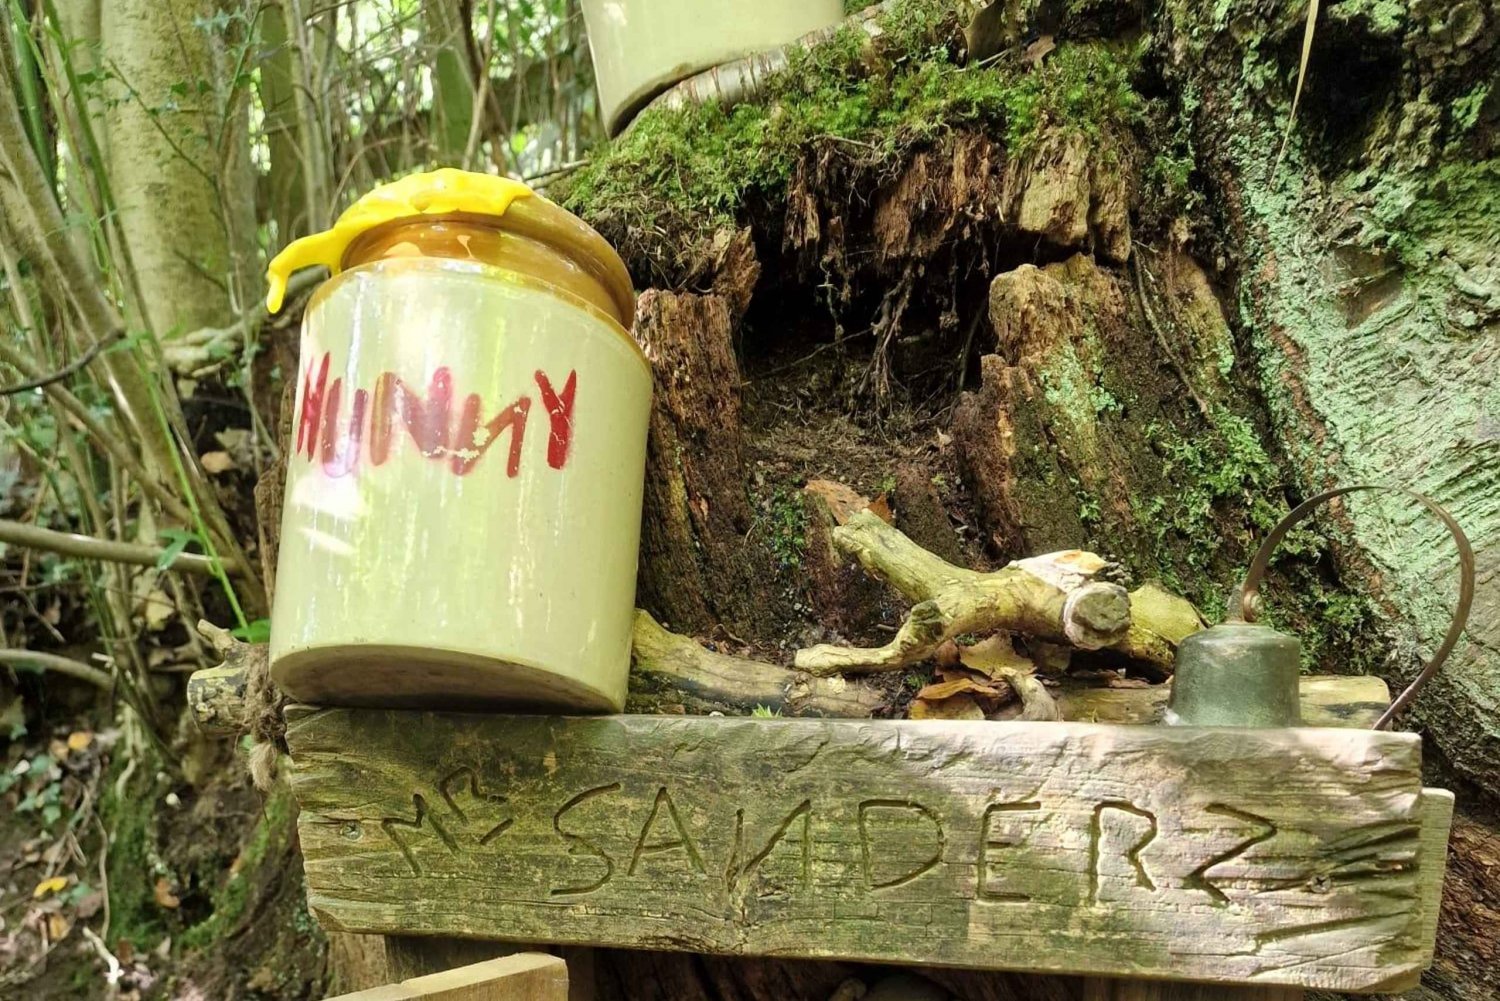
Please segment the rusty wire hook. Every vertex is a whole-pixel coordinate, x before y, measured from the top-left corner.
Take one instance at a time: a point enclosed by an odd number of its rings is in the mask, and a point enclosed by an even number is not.
[[[1273,552],[1291,529],[1324,503],[1334,498],[1360,491],[1381,491],[1402,494],[1419,502],[1438,518],[1450,532],[1459,550],[1461,575],[1458,602],[1449,627],[1439,648],[1410,684],[1388,707],[1374,725],[1375,730],[1385,728],[1400,710],[1406,707],[1446,661],[1466,627],[1475,588],[1475,557],[1468,538],[1449,512],[1427,496],[1406,488],[1375,484],[1361,484],[1329,490],[1311,497],[1296,507],[1275,526],[1254,555],[1243,582],[1230,596],[1227,620],[1253,622],[1259,615],[1261,604],[1259,588]]]

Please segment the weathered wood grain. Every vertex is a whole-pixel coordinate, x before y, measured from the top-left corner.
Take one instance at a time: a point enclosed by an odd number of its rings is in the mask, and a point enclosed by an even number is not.
[[[569,980],[565,962],[558,957],[536,953],[519,953],[510,955],[329,999],[329,1001],[567,1001]]]
[[[854,959],[967,967],[1362,990],[1420,970],[1431,954],[1419,921],[1420,745],[1416,736],[1359,730],[1210,730],[1061,723],[974,723],[619,716],[583,719],[337,710],[295,710],[289,728],[311,907],[329,927],[361,931],[441,934],[736,954]]]

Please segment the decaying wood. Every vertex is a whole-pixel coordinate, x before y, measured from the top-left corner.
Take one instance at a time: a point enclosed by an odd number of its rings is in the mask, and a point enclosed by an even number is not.
[[[752,521],[744,485],[746,476],[741,449],[741,379],[733,343],[733,301],[729,296],[650,291],[640,295],[634,331],[652,365],[654,385],[648,442],[640,562],[639,599],[679,630],[707,630],[718,620],[734,623],[742,619],[735,603],[755,593],[748,578],[738,575],[745,565],[743,541]]]
[[[296,709],[289,730],[311,908],[331,928],[685,950],[1363,990],[1422,969],[1432,947],[1415,934],[1422,920],[1420,742],[1414,735],[1358,730],[1212,730],[1047,723],[882,722],[686,717],[560,718]]]
[[[1131,597],[1122,586],[1103,579],[1115,568],[1092,553],[1070,550],[1016,561],[990,574],[955,566],[925,550],[874,514],[859,512],[833,531],[834,542],[840,549],[856,556],[864,567],[916,603],[898,634],[882,648],[861,648],[821,645],[798,651],[795,666],[815,674],[854,673],[897,669],[931,656],[942,643],[963,634],[1010,631],[1091,650],[1112,648],[1132,657],[1169,667],[1176,642],[1202,625],[1190,604],[1153,587],[1139,611],[1133,611]]]
[[[558,957],[537,953],[518,953],[478,963],[333,998],[329,1001],[567,1001],[569,980],[566,963]]]
[[[666,631],[645,611],[637,610],[633,638],[631,699],[639,701],[643,693],[666,687],[675,697],[696,696],[747,712],[759,707],[787,715],[808,715],[838,717],[869,717],[883,703],[879,693],[864,685],[841,678],[817,677],[775,665],[711,651],[690,638]]]
[[[193,672],[188,679],[186,696],[189,710],[199,729],[206,734],[222,736],[237,735],[251,731],[253,711],[247,690],[255,677],[267,673],[268,647],[264,644],[248,644],[235,639],[229,631],[201,621],[198,627],[200,633],[212,646],[216,654],[225,659],[219,665]]]

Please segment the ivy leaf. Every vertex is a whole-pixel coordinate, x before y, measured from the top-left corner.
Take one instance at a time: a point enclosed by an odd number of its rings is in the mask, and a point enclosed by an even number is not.
[[[270,633],[270,620],[266,618],[259,618],[244,626],[236,628],[230,632],[236,638],[247,643],[265,643],[269,641]]]
[[[164,570],[170,567],[177,557],[185,552],[189,544],[199,541],[197,534],[192,532],[176,529],[167,529],[159,532],[159,538],[168,543],[158,558],[155,565],[157,570]]]

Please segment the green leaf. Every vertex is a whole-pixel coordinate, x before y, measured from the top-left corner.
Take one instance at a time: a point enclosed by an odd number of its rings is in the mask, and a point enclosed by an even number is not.
[[[200,541],[196,533],[178,529],[167,529],[159,532],[159,537],[168,544],[158,558],[155,565],[157,570],[163,570],[169,568],[179,555],[183,554],[190,543]]]
[[[231,634],[236,638],[248,643],[265,643],[269,641],[270,633],[270,620],[266,618],[259,618],[242,627],[235,628]]]

